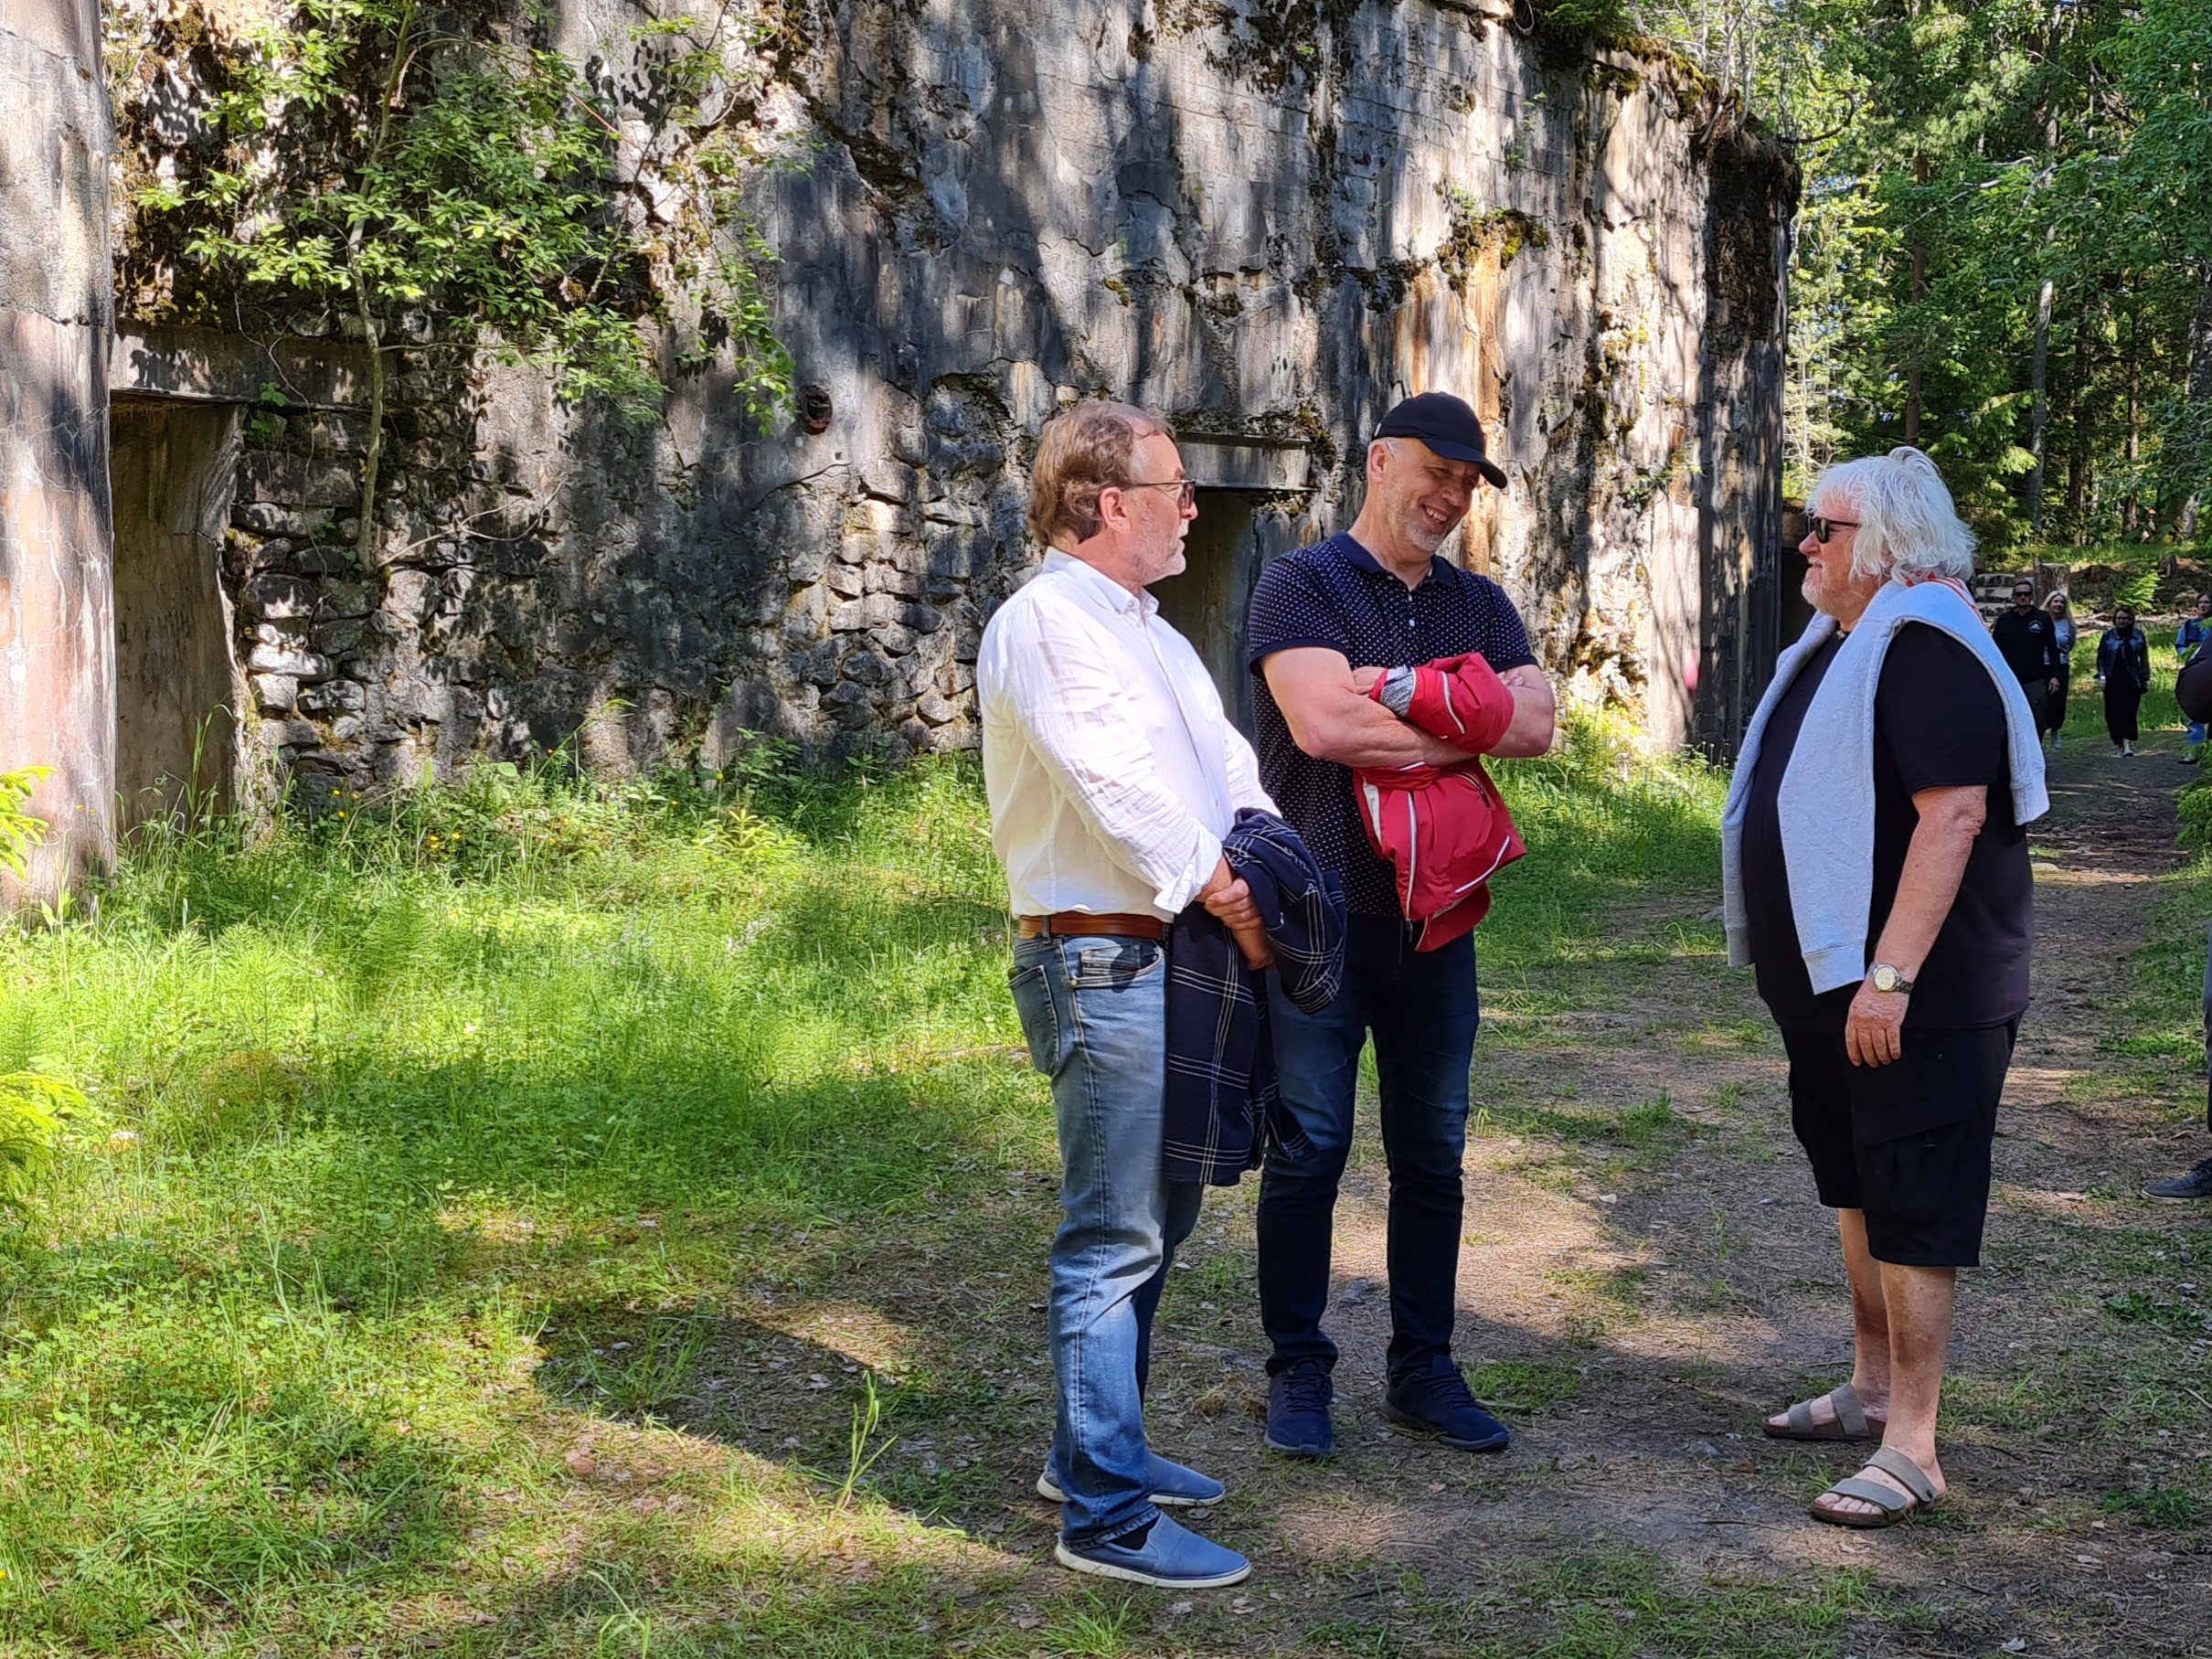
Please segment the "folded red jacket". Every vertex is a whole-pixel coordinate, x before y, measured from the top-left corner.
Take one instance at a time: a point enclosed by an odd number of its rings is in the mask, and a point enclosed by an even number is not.
[[[1474,929],[1490,909],[1489,879],[1526,850],[1502,799],[1475,757],[1495,745],[1513,719],[1513,695],[1478,653],[1418,666],[1408,722],[1468,753],[1470,760],[1445,770],[1420,763],[1396,769],[1356,768],[1355,783],[1366,832],[1377,854],[1392,866],[1402,912],[1419,930],[1416,950],[1433,951]],[[1369,695],[1381,701],[1380,680]]]

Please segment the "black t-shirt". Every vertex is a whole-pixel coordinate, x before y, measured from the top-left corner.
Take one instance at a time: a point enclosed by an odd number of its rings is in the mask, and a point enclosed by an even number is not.
[[[1420,665],[1440,658],[1479,651],[1495,673],[1533,663],[1524,624],[1497,583],[1434,558],[1425,578],[1410,590],[1347,533],[1287,555],[1269,565],[1257,580],[1250,611],[1247,657],[1252,674],[1257,748],[1263,785],[1323,867],[1342,873],[1350,913],[1369,916],[1401,915],[1391,868],[1373,852],[1361,825],[1352,768],[1310,757],[1298,748],[1266,681],[1261,663],[1275,652],[1300,647],[1324,647],[1342,653],[1354,667]]]
[[[2023,683],[2045,681],[2059,674],[2060,661],[2056,646],[2052,617],[2047,612],[2034,609],[2023,611],[2015,608],[2000,614],[1992,628],[1992,636],[2006,664]]]
[[[1917,977],[1905,1023],[1917,1029],[1997,1025],[2019,1017],[2028,1005],[2033,883],[2025,830],[2013,818],[2005,715],[1999,691],[1973,653],[1938,630],[1913,622],[1900,629],[1885,654],[1876,700],[1874,879],[1866,941],[1870,967],[1919,819],[1911,796],[1931,788],[1979,784],[1988,787],[1987,820],[1974,842],[1957,897]],[[1740,845],[1747,918],[1758,988],[1779,1026],[1819,1027],[1842,1025],[1856,984],[1813,996],[1792,913],[1777,797],[1809,705],[1845,637],[1838,633],[1800,672],[1770,716],[1752,777]]]

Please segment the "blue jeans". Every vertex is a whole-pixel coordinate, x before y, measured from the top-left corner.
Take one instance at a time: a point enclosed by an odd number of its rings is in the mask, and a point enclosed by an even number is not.
[[[1175,1249],[1195,1225],[1203,1189],[1196,1184],[1167,1185],[1163,1178],[1164,1095],[1165,1077],[1165,961],[1161,944],[1135,939],[1080,936],[1018,941],[1009,979],[1034,1065],[1051,1081],[1063,1167],[1063,1219],[1052,1245],[1048,1327],[1058,1387],[1051,1471],[1065,1494],[1062,1537],[1071,1548],[1110,1541],[1153,1519],[1143,1413],[1152,1323]]]
[[[1344,986],[1337,998],[1318,1015],[1301,1014],[1271,977],[1271,1013],[1282,1103],[1312,1144],[1300,1158],[1272,1145],[1264,1164],[1258,1209],[1258,1280],[1262,1323],[1271,1344],[1271,1376],[1308,1359],[1333,1367],[1339,1350],[1321,1328],[1329,1293],[1333,1212],[1352,1135],[1360,1056],[1369,1031],[1373,1032],[1379,1080],[1380,1124],[1389,1175],[1387,1250],[1393,1334],[1387,1357],[1391,1380],[1427,1371],[1434,1356],[1450,1355],[1456,1309],[1456,1276],[1463,1205],[1462,1176],[1473,1050],[1481,1013],[1472,935],[1429,953],[1416,953],[1408,927],[1396,918],[1350,917]]]

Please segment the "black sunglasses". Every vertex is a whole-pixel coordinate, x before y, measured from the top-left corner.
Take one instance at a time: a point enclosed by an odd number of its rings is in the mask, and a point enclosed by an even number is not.
[[[1858,527],[1858,521],[1842,521],[1813,515],[1808,521],[1812,534],[1818,543],[1825,547],[1837,528]]]

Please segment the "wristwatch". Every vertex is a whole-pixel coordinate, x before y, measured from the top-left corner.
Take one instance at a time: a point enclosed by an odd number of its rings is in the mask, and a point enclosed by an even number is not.
[[[1879,993],[1908,994],[1914,989],[1914,982],[1903,975],[1891,964],[1877,962],[1871,969],[1868,976],[1873,988]]]

